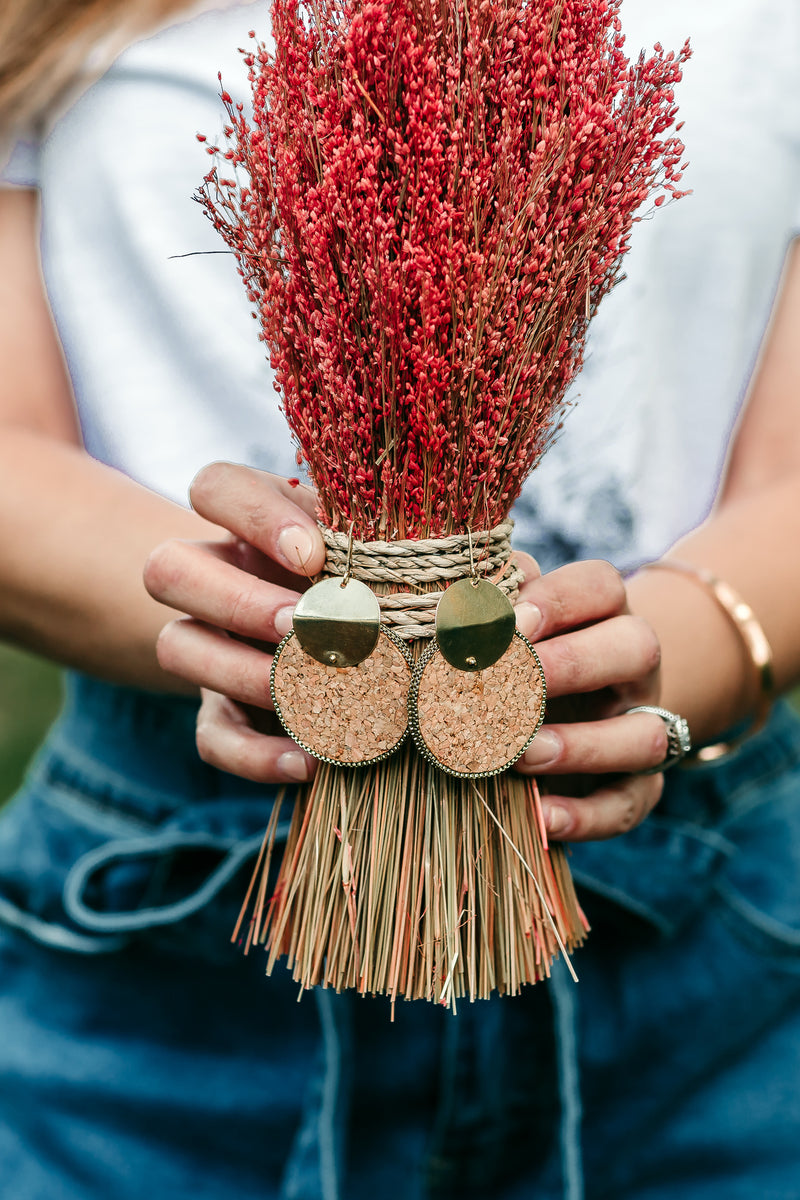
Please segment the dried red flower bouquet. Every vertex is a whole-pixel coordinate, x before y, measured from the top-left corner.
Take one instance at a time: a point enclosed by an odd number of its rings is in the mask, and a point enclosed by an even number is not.
[[[259,42],[247,55],[255,102],[252,120],[222,92],[230,121],[201,195],[209,215],[234,253],[261,323],[289,424],[318,489],[321,519],[332,529],[352,529],[359,540],[434,537],[490,528],[503,520],[557,427],[565,390],[580,366],[587,323],[616,280],[632,227],[647,200],[680,196],[682,146],[675,127],[674,88],[689,50],[626,58],[617,0],[458,0],[432,5],[420,0],[272,0],[274,54]],[[392,761],[360,772],[325,766],[301,800],[276,897],[261,897],[256,933],[270,942],[271,960],[286,951],[299,980],[438,999],[511,990],[547,971],[554,919],[568,947],[584,933],[563,859],[541,840],[532,785],[508,773],[483,790],[496,816],[511,821],[542,876],[550,917],[514,867],[520,950],[503,929],[492,879],[472,893],[461,818],[449,829],[455,880],[421,885],[426,895],[404,908],[395,891],[409,855],[422,855],[417,830],[442,803],[482,811],[467,782],[442,776],[407,750]],[[380,853],[400,855],[400,872],[380,902],[385,925],[372,918],[367,944],[358,913],[379,899],[362,895],[368,872],[346,847],[340,800],[363,806],[361,830],[403,788],[417,791],[416,815]],[[329,862],[346,868],[311,901],[298,881],[310,828],[330,841]],[[503,840],[484,813],[470,854],[507,871]],[[436,888],[446,890],[450,909],[431,949],[421,928],[438,902]],[[471,939],[485,946],[492,965],[463,966]],[[371,971],[377,945],[394,970]],[[531,929],[538,948],[522,960]]]

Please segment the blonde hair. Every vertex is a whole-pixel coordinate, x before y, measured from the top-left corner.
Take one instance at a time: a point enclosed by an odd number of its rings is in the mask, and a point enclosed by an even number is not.
[[[35,125],[52,106],[57,104],[88,74],[87,67],[96,75],[127,42],[164,22],[171,14],[197,5],[196,0],[4,0],[0,5],[0,130],[6,139],[19,129]]]

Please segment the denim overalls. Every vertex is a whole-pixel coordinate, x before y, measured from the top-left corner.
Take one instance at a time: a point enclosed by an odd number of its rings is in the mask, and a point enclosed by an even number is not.
[[[266,980],[261,951],[245,958],[229,937],[272,803],[271,791],[203,766],[194,749],[195,703],[119,688],[73,674],[64,710],[21,793],[0,818],[0,1196],[15,1200],[448,1200],[800,1200],[800,723],[787,706],[778,706],[769,727],[726,762],[696,770],[673,770],[657,812],[624,838],[573,847],[572,866],[594,931],[575,959],[578,986],[556,965],[551,982],[514,997],[460,1006],[457,1017],[425,1003],[398,1005],[393,1024],[387,1002],[319,991],[301,996],[283,970]]]

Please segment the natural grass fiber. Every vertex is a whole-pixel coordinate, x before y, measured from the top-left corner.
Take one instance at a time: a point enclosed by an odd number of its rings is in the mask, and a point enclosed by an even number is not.
[[[547,845],[536,781],[509,772],[477,783],[449,776],[422,759],[408,742],[395,757],[378,766],[355,770],[322,763],[313,782],[299,792],[276,886],[270,895],[267,887],[281,802],[277,803],[245,908],[251,909],[246,944],[263,943],[267,950],[267,974],[284,955],[295,980],[304,988],[317,985],[403,999],[425,999],[453,1007],[459,998],[482,999],[494,992],[513,994],[547,976],[560,943],[569,951],[580,945],[587,930],[561,844]],[[519,856],[489,814],[489,807],[519,852]]]
[[[447,774],[422,757],[410,738],[392,758],[361,769],[321,762],[313,782],[300,788],[295,800],[291,828],[274,885],[270,874],[283,795],[276,805],[234,938],[247,920],[245,949],[260,943],[266,948],[268,975],[282,957],[302,989],[318,985],[399,999],[424,999],[454,1008],[459,998],[484,999],[494,992],[511,995],[549,975],[552,959],[581,945],[588,927],[575,893],[563,846],[548,843],[536,781],[509,771],[476,781]],[[419,660],[427,644],[423,638],[412,643],[412,655]]]

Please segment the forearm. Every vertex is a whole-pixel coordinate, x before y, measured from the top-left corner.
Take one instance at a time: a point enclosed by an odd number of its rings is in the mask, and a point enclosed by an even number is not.
[[[168,538],[201,539],[219,535],[218,529],[195,514],[160,497],[89,457],[81,448],[14,426],[3,428],[0,438],[0,635],[58,661],[114,681],[150,688],[187,692],[190,686],[160,670],[154,649],[158,632],[176,613],[150,598],[142,585],[142,567],[152,547]]]
[[[800,680],[800,554],[800,422],[797,415],[800,380],[800,241],[795,241],[787,256],[783,280],[717,504],[709,520],[673,547],[668,556],[708,569],[731,585],[753,609],[773,650],[776,690],[784,690]],[[754,710],[759,686],[743,640],[712,596],[688,577],[660,570],[642,572],[630,582],[630,601],[635,610],[651,622],[662,643],[663,704],[688,718],[696,744],[712,739]]]
[[[680,542],[666,556],[708,569],[731,585],[754,610],[772,647],[776,690],[785,690],[800,680],[800,622],[798,616],[800,573],[800,476],[789,473],[770,486],[751,493],[724,498],[710,519]],[[652,624],[662,645],[662,704],[687,717],[696,745],[714,738],[753,711],[757,701],[758,684],[750,656],[741,637],[712,595],[687,575],[661,570],[644,570],[628,582],[631,607]]]

